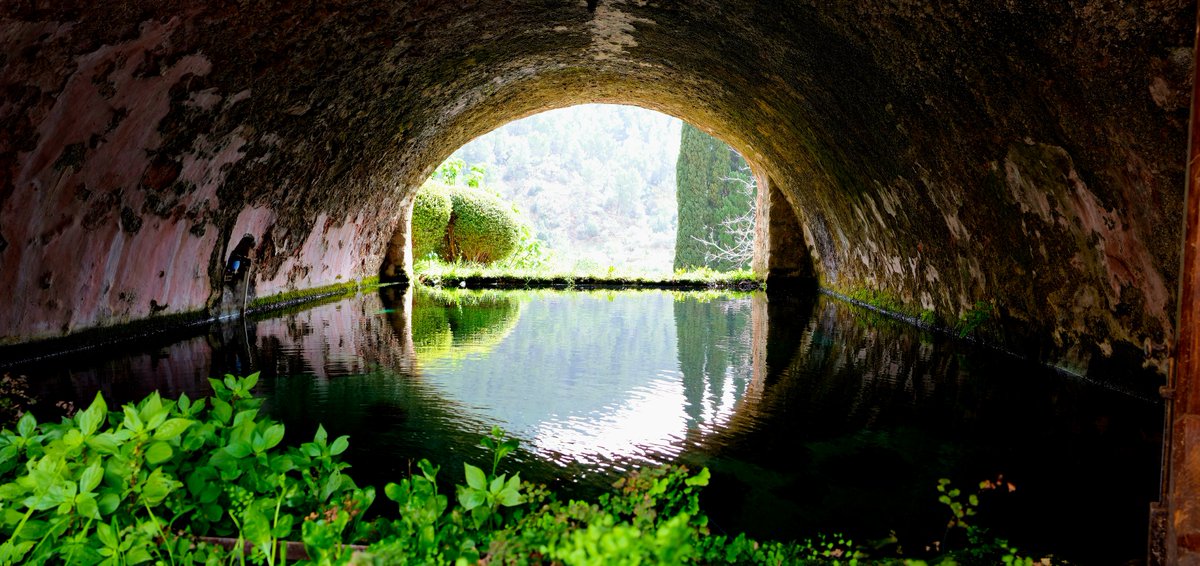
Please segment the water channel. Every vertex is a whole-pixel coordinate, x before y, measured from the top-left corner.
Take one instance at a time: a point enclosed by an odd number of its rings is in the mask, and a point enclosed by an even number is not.
[[[594,495],[631,467],[673,462],[710,467],[714,479],[702,497],[715,531],[789,540],[838,531],[864,542],[894,534],[910,548],[940,539],[948,514],[934,490],[940,477],[966,488],[1001,475],[1017,489],[1009,493],[986,492],[978,520],[1017,545],[1087,564],[1114,564],[1144,555],[1148,504],[1156,498],[1162,415],[1158,402],[1112,390],[995,351],[927,332],[825,296],[637,291],[455,291],[385,288],[362,295],[246,320],[227,321],[189,336],[150,338],[140,344],[49,359],[5,371],[27,375],[41,397],[86,403],[98,390],[117,401],[134,400],[156,389],[169,396],[206,394],[212,374],[262,372],[259,390],[271,415],[286,422],[291,443],[309,438],[320,422],[334,435],[349,434],[351,471],[360,484],[395,481],[423,457],[440,464],[449,480],[460,480],[461,461],[483,462],[478,437],[497,424],[523,442],[508,470],[579,496]]]

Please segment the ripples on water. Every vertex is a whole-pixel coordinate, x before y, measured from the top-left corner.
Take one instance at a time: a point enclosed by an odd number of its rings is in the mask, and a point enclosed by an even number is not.
[[[386,288],[379,294],[368,294],[264,319],[228,322],[194,338],[59,358],[15,370],[43,388],[42,395],[86,402],[99,390],[118,400],[133,400],[157,389],[168,395],[208,393],[207,376],[260,371],[268,410],[288,425],[290,442],[311,436],[319,421],[334,434],[351,434],[350,460],[359,483],[392,481],[423,457],[441,464],[449,482],[463,462],[485,459],[478,437],[497,424],[523,442],[509,469],[577,495],[592,495],[634,466],[674,462],[710,467],[715,477],[703,496],[715,529],[783,539],[841,530],[860,540],[885,537],[892,529],[911,546],[938,539],[947,518],[933,487],[944,476],[965,487],[1002,473],[1018,486],[1016,493],[986,499],[980,520],[1025,548],[1041,549],[1086,563],[1114,563],[1143,555],[1148,504],[1155,497],[1162,407],[1056,374],[1049,369],[930,334],[825,297],[675,293],[662,291],[409,292]]]

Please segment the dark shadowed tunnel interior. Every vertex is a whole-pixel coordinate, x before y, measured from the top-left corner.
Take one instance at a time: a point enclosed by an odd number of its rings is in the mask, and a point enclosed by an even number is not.
[[[986,311],[981,340],[1081,375],[1146,391],[1164,384],[1176,338],[1196,4],[1187,0],[970,2],[939,4],[917,0],[793,2],[603,0],[425,1],[334,0],[322,2],[263,1],[96,0],[61,3],[18,1],[0,5],[0,230],[0,344],[13,345],[158,317],[212,315],[226,308],[233,285],[226,273],[237,243],[253,238],[249,295],[262,297],[372,277],[403,278],[407,267],[407,205],[431,170],[461,145],[516,118],[586,102],[633,104],[683,118],[729,143],[751,163],[767,191],[760,191],[760,252],[754,270],[782,290],[790,278],[813,279],[826,290],[945,327]]]

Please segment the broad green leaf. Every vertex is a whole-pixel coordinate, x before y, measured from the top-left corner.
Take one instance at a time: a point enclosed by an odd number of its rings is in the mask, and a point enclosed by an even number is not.
[[[493,478],[488,487],[488,492],[495,494],[503,489],[506,475],[502,474],[494,478]]]
[[[343,476],[338,473],[334,473],[327,478],[323,486],[319,495],[319,501],[325,501],[342,486]]]
[[[220,483],[216,482],[209,482],[201,492],[198,499],[202,503],[212,503],[218,500],[223,491]]]
[[[284,539],[290,535],[291,533],[294,522],[294,516],[289,514],[283,514],[278,519],[276,523],[271,530],[271,535],[277,539]]]
[[[236,427],[245,425],[247,423],[253,423],[257,416],[258,410],[256,409],[250,409],[246,410],[240,411],[234,416],[233,424],[232,426]]]
[[[263,436],[265,442],[265,446],[264,450],[268,450],[279,444],[283,439],[285,432],[285,427],[281,424],[276,424],[269,427],[264,431]]]
[[[348,447],[348,436],[344,435],[334,440],[330,447],[330,454],[336,456],[344,452]]]
[[[94,519],[100,519],[99,509],[94,494],[90,493],[82,493],[76,496],[75,504],[80,515]]]
[[[73,449],[83,445],[85,438],[82,432],[75,428],[73,428],[68,430],[62,438],[63,445],[69,449]]]
[[[156,468],[150,474],[142,485],[141,494],[145,501],[150,505],[156,505],[162,502],[174,487],[174,483],[169,477],[162,473],[162,468]]]
[[[523,498],[517,490],[509,488],[505,488],[497,494],[497,501],[502,505],[509,507],[518,505],[523,503]]]
[[[260,372],[254,372],[244,378],[242,385],[244,390],[248,391],[254,388],[257,384],[259,380],[260,376]]]
[[[160,464],[168,460],[172,457],[173,451],[171,447],[167,442],[157,441],[150,444],[146,450],[145,455],[147,463],[154,465]]]
[[[130,564],[138,564],[151,561],[152,557],[146,548],[140,546],[130,549],[124,556],[125,563]]]
[[[131,405],[126,405],[122,407],[124,415],[123,426],[128,429],[134,431],[140,431],[144,429],[144,424],[137,412]]]
[[[323,426],[324,425],[319,424],[316,432],[314,436],[314,443],[322,447],[326,446],[327,440],[328,435]]]
[[[103,469],[97,460],[82,472],[79,482],[79,493],[86,493],[92,492],[100,483],[103,477]]]
[[[486,500],[486,496],[485,492],[479,490],[468,488],[459,489],[458,497],[460,505],[465,509],[469,511],[483,504]]]
[[[19,420],[17,424],[17,430],[20,436],[24,438],[30,438],[34,433],[37,423],[36,419],[31,412],[26,412]]]
[[[142,405],[139,412],[139,416],[144,423],[148,423],[154,420],[155,416],[163,412],[161,397],[158,392],[153,392],[142,401]],[[153,428],[148,425],[147,428]]]
[[[271,457],[270,463],[270,467],[273,472],[282,473],[297,469],[297,466],[294,459],[288,455]]]
[[[102,423],[107,413],[107,406],[102,395],[98,392],[90,406],[78,416],[77,420],[81,432],[86,436],[92,435]]]
[[[155,430],[165,422],[169,414],[169,409],[163,408],[147,419],[146,428],[148,431]]]
[[[220,520],[224,515],[224,508],[217,504],[207,504],[202,509],[204,516],[211,522],[215,522]]]
[[[98,452],[105,454],[116,454],[119,449],[119,445],[112,433],[106,432],[87,438],[85,442],[87,446]]]
[[[212,417],[220,424],[227,424],[232,416],[233,414],[233,408],[229,403],[219,398],[213,398],[212,400],[213,408],[211,412]]]
[[[155,440],[166,441],[174,440],[184,433],[195,421],[183,418],[172,418],[162,423],[157,429],[153,437]]]
[[[236,458],[243,458],[249,455],[252,451],[251,446],[247,443],[243,441],[238,441],[230,444],[224,448],[224,451]]]
[[[118,543],[116,530],[107,523],[98,523],[96,533],[103,546],[111,548],[118,548]]]
[[[408,500],[408,491],[403,485],[389,482],[385,486],[385,495],[391,500],[403,505]]]
[[[465,475],[468,486],[474,489],[482,491],[486,489],[486,477],[483,471],[479,468],[464,462]]]
[[[267,541],[271,538],[271,532],[269,523],[261,508],[256,505],[251,505],[245,509],[243,513],[242,528],[242,534],[248,540],[255,543],[259,543]]]
[[[506,482],[505,489],[511,489],[515,491],[519,491],[520,487],[520,476],[518,472],[511,478]]]
[[[29,490],[16,482],[0,485],[0,501],[6,502],[14,500],[24,495]]]
[[[113,513],[119,506],[120,502],[120,498],[116,493],[108,492],[100,496],[98,503],[98,508],[101,514],[106,515]]]

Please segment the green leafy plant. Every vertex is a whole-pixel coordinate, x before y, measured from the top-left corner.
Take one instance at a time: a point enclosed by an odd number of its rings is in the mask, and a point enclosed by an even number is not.
[[[467,463],[454,499],[438,491],[439,468],[421,459],[417,473],[383,487],[396,512],[362,520],[375,498],[374,488],[357,488],[341,459],[349,446],[348,436],[333,438],[319,425],[311,441],[285,446],[283,425],[257,415],[262,401],[251,396],[258,375],[211,380],[212,398],[164,400],[156,393],[112,412],[99,394],[87,408],[56,423],[40,423],[28,412],[0,436],[0,564],[32,563],[101,564],[283,564],[288,541],[302,543],[306,555],[301,564],[680,564],[729,564],[856,563],[874,551],[837,535],[796,542],[769,542],[712,534],[698,497],[711,478],[707,468],[694,474],[679,466],[640,469],[614,483],[613,490],[591,501],[561,500],[550,490],[498,472],[519,443],[497,427],[480,441],[492,456],[490,470]],[[960,491],[943,479],[938,485],[939,499],[951,512],[946,534],[962,533],[966,544],[942,555],[944,561],[1033,564],[1001,539],[993,538],[972,522],[980,497]],[[1000,478],[980,484],[980,491],[1013,488]]]
[[[57,423],[38,423],[31,413],[22,417],[14,431],[0,431],[0,533],[8,538],[0,548],[0,563],[58,561],[70,563],[135,563],[153,559],[175,562],[224,553],[221,548],[194,544],[194,536],[234,536],[251,544],[250,557],[272,565],[278,561],[277,542],[292,535],[300,517],[326,514],[346,500],[370,502],[372,490],[360,490],[338,473],[345,465],[334,460],[347,443],[344,437],[325,446],[322,429],[314,441],[299,448],[282,448],[283,425],[257,417],[261,401],[250,394],[259,376],[210,380],[214,392],[210,408],[204,399],[194,402],[184,395],[178,401],[164,400],[156,393],[111,413],[99,394],[88,408]],[[234,545],[233,555],[244,553],[241,545]]]
[[[976,301],[973,306],[962,314],[956,327],[959,337],[965,337],[975,332],[982,326],[990,320],[995,309],[992,303],[984,301]]]
[[[457,491],[458,500],[463,509],[469,512],[477,528],[486,524],[497,526],[502,524],[502,516],[499,512],[500,507],[511,507],[522,504],[524,500],[520,492],[520,478],[519,473],[509,478],[504,474],[496,475],[497,466],[502,458],[518,446],[516,439],[506,439],[506,434],[498,427],[493,427],[489,436],[484,437],[481,444],[493,452],[493,463],[491,473],[487,474],[481,469],[468,463],[463,463],[467,485],[459,485]]]

